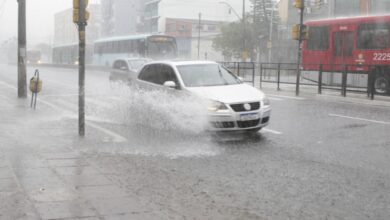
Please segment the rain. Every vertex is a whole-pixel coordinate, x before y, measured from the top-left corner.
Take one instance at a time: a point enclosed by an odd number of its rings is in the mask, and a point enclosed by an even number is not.
[[[386,0],[71,0],[0,0],[0,220],[86,219],[90,220],[149,219],[245,219],[252,220],[297,219],[358,219],[390,220],[390,135],[390,2]]]

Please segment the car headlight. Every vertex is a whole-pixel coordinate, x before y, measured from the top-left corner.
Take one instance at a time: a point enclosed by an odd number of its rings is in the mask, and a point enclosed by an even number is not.
[[[264,106],[269,106],[270,105],[270,101],[269,98],[265,97],[264,96],[263,102]]]
[[[208,106],[208,110],[212,112],[227,111],[228,111],[228,109],[226,105],[224,103],[216,101],[211,101]]]

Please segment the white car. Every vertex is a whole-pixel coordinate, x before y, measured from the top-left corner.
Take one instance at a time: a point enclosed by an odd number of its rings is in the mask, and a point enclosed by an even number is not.
[[[271,109],[269,100],[263,92],[245,83],[239,78],[224,67],[216,62],[204,61],[159,61],[146,64],[139,72],[135,83],[142,89],[164,89],[172,91],[178,95],[189,93],[207,100],[208,106],[204,106],[208,113],[209,130],[218,131],[244,131],[253,133],[258,131],[269,123]]]

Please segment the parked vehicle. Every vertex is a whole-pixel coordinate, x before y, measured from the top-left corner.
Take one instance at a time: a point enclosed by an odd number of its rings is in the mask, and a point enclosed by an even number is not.
[[[210,124],[208,129],[216,131],[233,131],[256,132],[268,125],[271,111],[270,104],[264,93],[253,87],[242,82],[239,78],[224,67],[217,63],[206,61],[163,61],[147,63],[142,69],[135,80],[135,85],[144,91],[168,90],[179,95],[194,95],[202,99],[207,100],[205,108],[208,110],[208,116]]]
[[[41,62],[41,57],[42,59],[41,52],[38,50],[28,50],[27,53],[27,63],[30,64],[40,64]]]
[[[112,70],[110,71],[110,75],[109,77],[110,81],[121,81],[125,82],[131,78],[135,78],[137,72],[141,69],[144,64],[150,61],[149,59],[141,58],[122,58],[114,61],[112,66]]]
[[[390,94],[390,14],[383,16],[375,16],[331,19],[305,22],[309,30],[308,38],[303,44],[302,62],[304,70],[313,71],[319,71],[321,64],[324,72],[344,72],[346,67],[349,72],[355,72],[375,74],[375,88],[377,93],[384,94]]]

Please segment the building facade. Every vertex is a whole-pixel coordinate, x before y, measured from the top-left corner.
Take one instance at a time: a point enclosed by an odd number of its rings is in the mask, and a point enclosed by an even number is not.
[[[102,16],[103,20],[102,29],[102,37],[139,34],[145,33],[156,34],[167,34],[176,37],[178,45],[179,55],[184,58],[190,58],[194,59],[198,57],[198,52],[199,24],[199,14],[201,14],[200,39],[201,40],[200,47],[202,55],[201,58],[214,59],[221,58],[212,48],[212,39],[216,37],[219,33],[220,27],[223,23],[235,21],[239,20],[243,9],[242,1],[232,0],[200,0],[194,1],[172,0],[102,0]],[[248,4],[246,9],[249,10],[250,6]],[[249,0],[245,1],[249,4]]]
[[[54,32],[53,46],[67,45],[74,44],[78,42],[78,34],[77,29],[75,25],[72,20],[73,16],[73,10],[74,9],[70,8],[55,14],[55,18],[54,25],[55,25]],[[86,28],[87,36],[86,41],[90,43],[94,42],[94,41],[100,37],[101,17],[101,12],[99,4],[92,4],[88,6],[88,10],[91,14]]]
[[[146,0],[101,0],[102,27],[101,32],[102,37],[118,36],[129,35],[144,32],[143,28],[144,16],[144,9]]]

